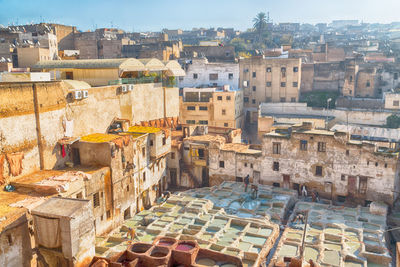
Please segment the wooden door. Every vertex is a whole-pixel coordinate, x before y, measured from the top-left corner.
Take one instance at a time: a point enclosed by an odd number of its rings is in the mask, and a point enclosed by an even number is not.
[[[285,175],[284,173],[283,178],[283,188],[289,189],[290,187],[290,177],[289,175]]]

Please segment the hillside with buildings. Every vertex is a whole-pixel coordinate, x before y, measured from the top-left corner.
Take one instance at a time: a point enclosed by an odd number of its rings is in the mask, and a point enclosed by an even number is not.
[[[231,28],[164,29],[159,32],[129,32],[113,27],[82,31],[75,26],[45,23],[0,27],[0,200],[0,266],[14,267],[155,266],[271,266],[395,266],[400,239],[400,159],[400,23],[381,24],[364,23],[357,20],[337,20],[327,24],[275,23],[260,12],[252,29],[241,31]]]

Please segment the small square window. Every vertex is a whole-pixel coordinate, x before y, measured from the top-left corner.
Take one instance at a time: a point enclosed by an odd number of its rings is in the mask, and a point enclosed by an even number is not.
[[[341,176],[341,181],[346,181],[346,177],[343,173]]]
[[[252,104],[256,104],[256,100],[254,99],[252,99]]]
[[[256,72],[253,72],[252,75],[253,78],[257,77],[256,76]]]
[[[281,82],[281,87],[286,87],[286,82]]]
[[[269,87],[273,86],[272,85],[272,82],[266,82],[266,86]]]
[[[228,127],[228,123],[224,123],[224,127]]]
[[[224,109],[222,109],[222,115],[226,115],[226,110]]]
[[[231,100],[231,96],[226,96],[226,100],[229,101]]]
[[[267,73],[271,73],[272,72],[272,68],[271,67],[267,67],[266,70]]]
[[[206,106],[201,106],[200,105],[199,110],[205,111],[208,110],[208,107]]]
[[[222,96],[217,96],[217,100],[222,100]]]
[[[256,91],[256,86],[252,86],[252,90],[255,91]]]
[[[209,75],[209,80],[218,80],[218,73],[212,73],[210,74]]]
[[[247,167],[247,163],[244,163],[244,167]]]
[[[293,72],[298,72],[298,67],[293,67]]]
[[[233,79],[233,73],[229,73],[228,75],[228,79],[231,79],[229,80]]]
[[[298,87],[298,82],[293,82],[292,86],[293,84],[293,87]]]
[[[393,106],[394,106],[398,107],[399,105],[399,100],[394,100],[393,102]]]
[[[318,152],[326,152],[326,143],[324,142],[318,142]]]
[[[219,161],[219,166],[220,168],[224,168],[225,166],[224,161]]]
[[[193,74],[193,79],[198,79],[198,74],[196,73]]]
[[[247,103],[249,102],[249,98],[248,97],[244,97],[244,102]]]

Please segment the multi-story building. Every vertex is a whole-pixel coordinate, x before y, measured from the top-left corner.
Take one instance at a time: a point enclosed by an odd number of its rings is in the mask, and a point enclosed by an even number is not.
[[[299,98],[301,79],[301,59],[277,58],[266,58],[263,56],[253,56],[255,57],[244,59],[240,59],[239,63],[240,69],[240,87],[244,89],[244,107],[252,112],[252,121],[256,121],[258,114],[257,110],[260,103],[267,102],[298,102]]]
[[[192,88],[209,87],[220,87],[226,85],[235,90],[239,88],[239,64],[231,62],[214,62],[212,63],[208,62],[207,58],[195,58],[184,64],[186,74],[184,77],[180,77],[178,85],[181,88],[188,87]]]
[[[194,88],[184,88],[182,97],[180,95],[180,121],[187,124],[200,124],[220,127],[241,128],[243,125],[243,94],[242,90],[229,90],[227,85],[224,90],[213,88],[204,88],[200,89]]]

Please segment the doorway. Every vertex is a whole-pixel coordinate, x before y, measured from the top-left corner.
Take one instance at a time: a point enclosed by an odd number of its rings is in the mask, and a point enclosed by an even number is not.
[[[253,183],[258,184],[260,184],[260,172],[258,171],[253,171]]]
[[[207,187],[211,186],[209,184],[209,180],[208,171],[206,167],[203,167],[202,170],[202,185],[203,187]]]
[[[353,176],[349,176],[348,179],[348,196],[352,197],[352,198],[356,197],[357,189],[357,177]]]
[[[170,183],[171,187],[176,187],[177,185],[177,170],[175,168],[171,168],[170,171]]]
[[[283,176],[283,188],[288,189],[290,188],[290,176],[285,174]]]

